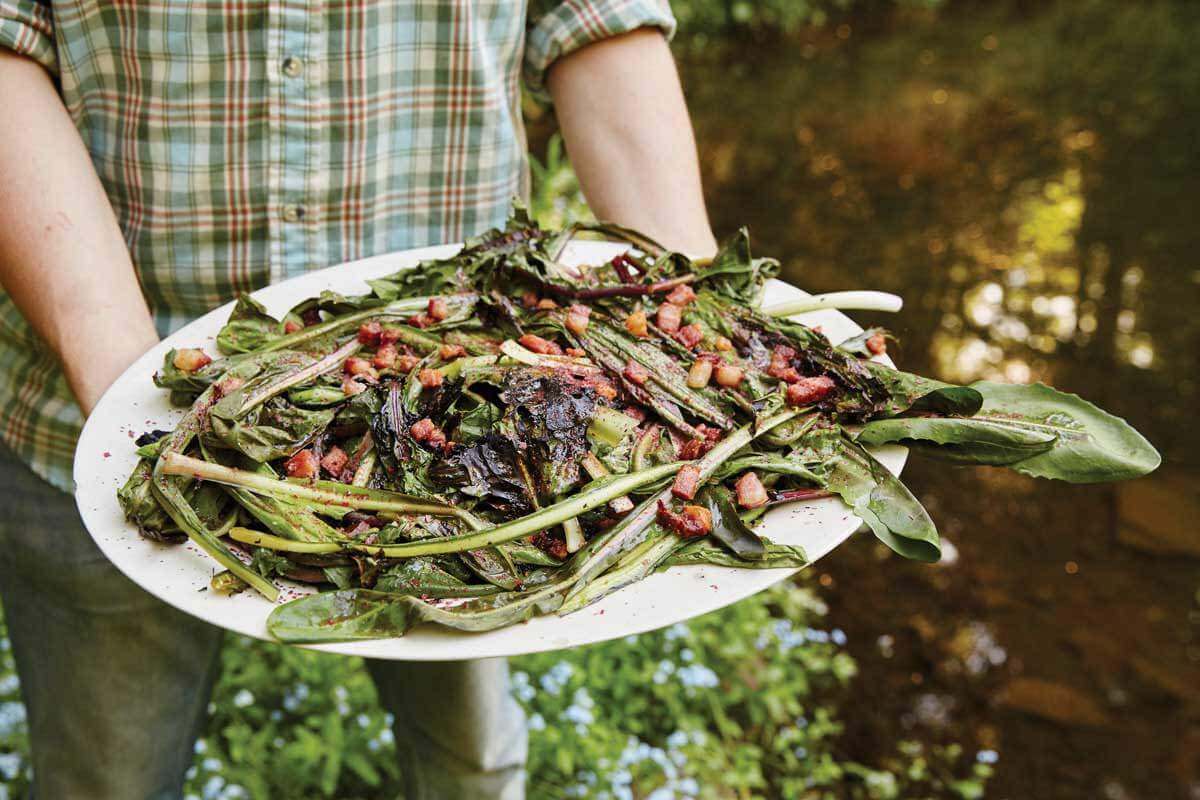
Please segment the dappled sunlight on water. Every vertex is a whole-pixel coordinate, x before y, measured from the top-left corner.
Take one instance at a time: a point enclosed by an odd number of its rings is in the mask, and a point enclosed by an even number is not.
[[[1194,58],[1200,15],[1183,7],[1087,2],[1021,14],[961,12],[851,25],[852,32],[814,31],[794,41],[751,42],[730,51],[684,53],[682,68],[696,122],[714,223],[721,233],[747,223],[757,252],[780,257],[786,278],[813,291],[876,287],[904,295],[907,307],[892,319],[860,314],[860,322],[888,325],[901,340],[894,354],[902,366],[947,380],[1044,381],[1077,393],[1130,420],[1162,450],[1166,465],[1152,477],[1118,486],[1083,487],[1039,482],[1003,471],[911,461],[905,481],[925,504],[951,546],[938,568],[904,563],[862,536],[815,568],[837,623],[847,631],[860,666],[845,744],[855,754],[879,753],[913,731],[932,741],[964,741],[1000,755],[989,796],[1073,798],[1200,796],[1200,740],[1195,687],[1200,685],[1200,539],[1192,522],[1200,516],[1197,360],[1200,355],[1200,60]]]

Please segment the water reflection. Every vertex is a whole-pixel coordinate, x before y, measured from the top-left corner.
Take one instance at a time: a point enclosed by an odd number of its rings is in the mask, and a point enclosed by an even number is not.
[[[1044,381],[1081,394],[1136,423],[1163,451],[1167,466],[1151,479],[1115,487],[1074,487],[1036,482],[1004,471],[912,463],[905,478],[938,522],[955,555],[937,569],[902,563],[864,538],[824,561],[818,578],[861,666],[845,741],[854,755],[878,755],[912,731],[931,743],[958,741],[1001,752],[994,796],[1075,798],[1181,796],[1200,787],[1200,726],[1191,707],[1200,681],[1198,493],[1197,358],[1200,353],[1200,225],[1200,67],[1192,52],[1200,36],[1200,12],[1194,4],[1090,2],[1022,5],[986,14],[975,4],[935,16],[866,19],[785,41],[748,42],[733,49],[685,53],[683,71],[697,125],[714,220],[721,231],[749,223],[758,251],[782,257],[786,277],[814,291],[876,287],[905,295],[907,308],[894,319],[870,319],[899,333],[901,364],[948,380]]]

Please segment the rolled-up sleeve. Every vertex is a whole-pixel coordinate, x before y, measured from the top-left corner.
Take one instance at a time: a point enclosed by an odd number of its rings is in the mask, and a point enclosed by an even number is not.
[[[0,48],[4,48],[33,59],[54,75],[58,75],[58,61],[55,41],[53,16],[48,2],[37,2],[33,0],[0,0]]]
[[[659,28],[668,39],[674,35],[676,23],[666,0],[533,0],[527,29],[523,71],[524,82],[528,90],[541,99],[546,99],[545,82],[546,71],[558,59],[592,43],[644,27]]]

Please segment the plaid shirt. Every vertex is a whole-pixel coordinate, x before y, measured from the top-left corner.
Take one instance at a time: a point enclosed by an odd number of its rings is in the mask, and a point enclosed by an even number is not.
[[[408,0],[384,2],[277,0],[219,3],[0,0],[0,45],[37,60],[58,79],[64,103],[82,135],[127,241],[143,288],[162,335],[240,294],[316,268],[398,249],[459,240],[504,221],[512,196],[526,194],[527,173],[519,84],[539,94],[545,71],[554,60],[590,42],[647,25],[671,34],[674,24],[665,0],[533,0],[533,10],[520,0]],[[38,340],[7,296],[0,291],[0,438],[50,483],[70,491],[72,456],[82,418],[52,353]]]

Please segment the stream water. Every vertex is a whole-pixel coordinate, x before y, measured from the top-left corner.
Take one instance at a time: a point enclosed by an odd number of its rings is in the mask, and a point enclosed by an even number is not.
[[[1200,483],[1197,365],[1200,354],[1200,23],[1197,5],[1111,2],[955,6],[941,14],[862,19],[785,39],[683,45],[681,67],[697,129],[714,226],[722,233],[748,224],[757,253],[780,257],[786,278],[813,291],[876,287],[904,295],[906,308],[896,316],[858,319],[888,325],[901,340],[892,353],[904,368],[949,380],[1043,381],[1080,394],[1129,420],[1161,449],[1165,465],[1152,477],[1122,485],[1076,486],[1036,481],[1004,471],[911,460],[904,479],[928,508],[949,543],[942,565],[905,564],[865,536],[857,536],[813,570],[861,669],[852,689],[843,746],[851,757],[889,752],[899,738],[959,742],[1000,753],[989,798],[1200,798]]]

